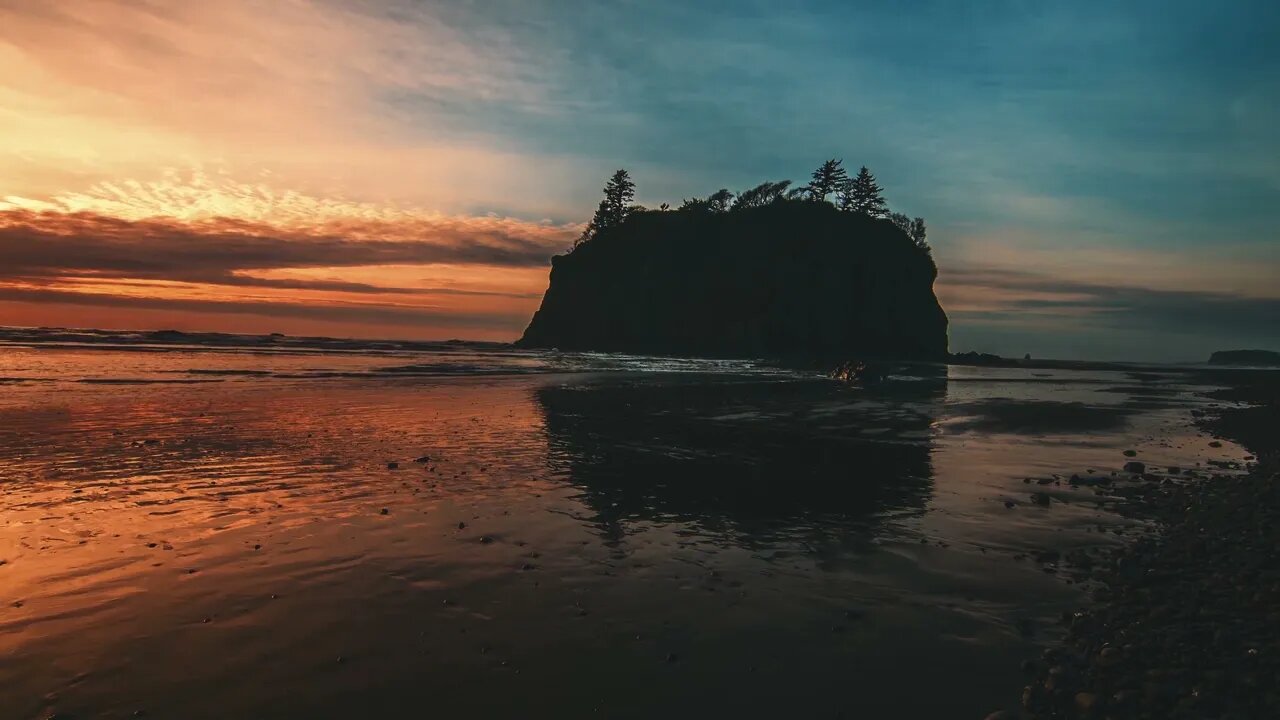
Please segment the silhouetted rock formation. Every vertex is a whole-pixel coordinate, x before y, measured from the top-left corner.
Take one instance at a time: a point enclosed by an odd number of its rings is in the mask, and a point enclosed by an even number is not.
[[[849,358],[853,357],[946,358],[948,321],[932,290],[937,271],[930,255],[890,221],[840,211],[826,203],[790,201],[730,212],[634,212],[621,224],[602,231],[567,254],[553,258],[550,284],[540,308],[517,344],[525,347],[709,356]]]
[[[1209,364],[1232,365],[1253,365],[1280,366],[1280,352],[1261,350],[1232,350],[1213,352],[1209,360]]]
[[[953,354],[949,357],[949,361],[954,364],[973,365],[1008,366],[1017,364],[1013,361],[1005,358],[998,355],[973,351]]]

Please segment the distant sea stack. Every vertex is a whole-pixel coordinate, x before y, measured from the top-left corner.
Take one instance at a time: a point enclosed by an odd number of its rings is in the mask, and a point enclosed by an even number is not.
[[[1261,350],[1229,350],[1213,352],[1209,360],[1209,364],[1223,365],[1280,366],[1280,352]]]
[[[930,254],[891,221],[843,211],[826,202],[781,202],[729,212],[675,211],[638,211],[567,253],[553,258],[549,285],[541,305],[517,344],[524,347],[692,356],[842,359],[859,358],[944,359],[947,354],[947,318],[932,289],[938,271]]]

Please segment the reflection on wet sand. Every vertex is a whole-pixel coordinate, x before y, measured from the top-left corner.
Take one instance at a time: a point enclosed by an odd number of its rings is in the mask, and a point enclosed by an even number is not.
[[[885,406],[857,390],[822,380],[799,382],[672,376],[668,377],[549,385],[535,391],[549,437],[552,467],[562,471],[581,492],[580,499],[592,510],[592,520],[613,543],[625,538],[628,524],[687,523],[700,534],[749,547],[767,546],[783,542],[870,540],[885,517],[921,512],[931,490],[930,427],[946,385],[932,384],[933,392]]]

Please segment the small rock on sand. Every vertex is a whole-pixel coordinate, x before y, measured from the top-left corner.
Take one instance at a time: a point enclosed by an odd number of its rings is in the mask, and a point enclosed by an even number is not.
[[[1145,472],[1145,464],[1138,461],[1130,461],[1125,464],[1123,468],[1125,472],[1136,474],[1141,474]]]

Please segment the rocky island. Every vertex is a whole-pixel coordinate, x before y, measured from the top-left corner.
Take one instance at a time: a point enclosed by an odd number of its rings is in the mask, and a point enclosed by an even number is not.
[[[1280,366],[1280,352],[1253,349],[1249,350],[1237,350],[1217,351],[1212,354],[1208,362],[1212,365],[1239,365],[1262,366]]]
[[[680,208],[653,210],[630,206],[629,178],[621,170],[606,188],[606,197],[583,238],[570,252],[553,258],[549,285],[540,307],[517,344],[524,347],[692,356],[846,359],[853,358],[943,359],[947,352],[947,318],[932,289],[938,272],[924,239],[924,221],[888,213],[873,177],[864,169],[856,179],[843,178],[843,169],[827,163],[807,187],[785,192],[789,182],[767,183],[735,196],[725,189],[705,199],[686,200]],[[825,199],[833,191],[839,205]]]

